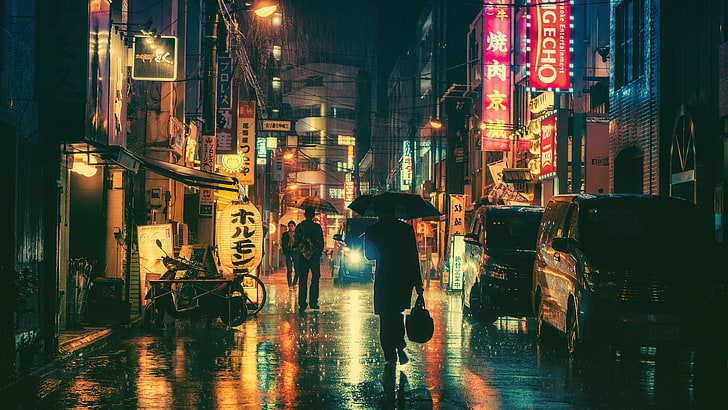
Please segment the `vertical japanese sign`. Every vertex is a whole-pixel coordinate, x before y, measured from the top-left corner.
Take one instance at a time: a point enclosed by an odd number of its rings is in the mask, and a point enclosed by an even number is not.
[[[411,145],[409,140],[404,140],[402,153],[403,152],[400,164],[400,190],[405,191],[409,190],[412,182],[413,170],[413,159]]]
[[[449,229],[450,235],[465,235],[465,195],[460,195],[450,194],[449,220],[450,224]]]
[[[218,154],[237,154],[237,135],[236,130],[237,116],[234,115],[235,111],[235,98],[233,84],[233,77],[232,58],[228,56],[220,56],[218,60],[217,95],[217,108],[216,141]]]
[[[529,53],[528,71],[530,88],[535,89],[573,92],[571,78],[572,73],[571,62],[571,29],[572,25],[571,2],[552,0],[530,0],[528,20],[529,32]]]
[[[509,149],[509,128],[511,108],[511,75],[510,52],[512,47],[511,34],[511,8],[506,0],[497,0],[484,6],[483,19],[484,34],[483,67],[483,98],[482,117],[485,127],[482,132],[481,149],[488,151],[501,151]]]
[[[238,173],[237,177],[241,185],[253,185],[255,176],[255,101],[244,101],[240,100],[237,108],[238,116],[238,152],[243,156],[243,163]]]
[[[216,232],[216,239],[221,265],[232,270],[232,274],[252,273],[262,259],[263,231],[261,214],[251,202],[233,202],[222,211],[217,221]]]
[[[465,250],[464,235],[454,235],[451,237],[450,250],[450,259],[449,257],[450,274],[448,280],[448,290],[462,290],[463,282],[462,284],[463,272],[463,259]]]
[[[352,202],[353,202],[355,193],[355,185],[353,180],[348,180],[344,182],[344,200],[347,205]]]
[[[556,140],[555,136],[556,130],[556,115],[555,113],[541,120],[541,153],[540,176],[542,178],[546,178],[555,175],[556,167]]]
[[[203,171],[214,172],[216,156],[215,137],[214,135],[202,135],[200,142],[200,169]],[[200,188],[199,207],[198,211],[200,216],[213,216],[214,190],[207,188]]]

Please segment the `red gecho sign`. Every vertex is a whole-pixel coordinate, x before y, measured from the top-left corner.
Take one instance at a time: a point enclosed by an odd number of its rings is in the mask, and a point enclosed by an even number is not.
[[[530,47],[529,62],[529,87],[536,89],[543,89],[561,91],[571,90],[571,70],[570,65],[571,51],[571,11],[569,2],[564,2],[553,0],[531,0],[531,4],[529,16],[529,43]]]

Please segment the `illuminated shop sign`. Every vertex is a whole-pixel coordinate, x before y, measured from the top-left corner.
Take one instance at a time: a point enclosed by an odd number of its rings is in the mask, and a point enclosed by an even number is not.
[[[235,113],[236,106],[235,102],[236,98],[233,85],[233,67],[232,58],[228,56],[219,56],[218,61],[217,92],[217,110],[216,141],[218,154],[229,154],[233,155],[237,154],[238,149],[237,144],[237,117]]]
[[[172,36],[163,36],[159,37],[145,36],[134,36],[133,50],[132,75],[132,79],[137,80],[162,81],[172,81],[176,80],[177,65],[177,38]]]
[[[236,125],[238,133],[238,152],[242,157],[243,162],[236,176],[241,185],[253,185],[255,177],[255,168],[254,164],[255,158],[255,101],[239,100],[237,108],[238,121]]]
[[[409,139],[402,142],[403,144],[402,157],[400,165],[400,190],[404,191],[409,190],[412,182],[413,172],[413,159],[411,147]]]
[[[527,70],[529,77],[529,87],[534,90],[564,91],[573,92],[573,87],[571,79],[573,67],[571,63],[571,53],[573,49],[573,41],[571,37],[571,30],[573,26],[571,12],[571,2],[552,0],[530,0],[528,20],[529,34],[529,57]]]
[[[541,179],[549,178],[556,175],[556,115],[555,113],[541,120],[540,128],[541,132],[540,157],[541,161],[540,166],[540,175]]]
[[[481,149],[488,151],[500,151],[509,149],[509,129],[511,106],[511,84],[510,53],[512,45],[511,36],[511,8],[507,5],[510,0],[498,0],[484,6],[483,19],[484,30],[483,69],[483,95],[482,118],[484,127],[482,133]]]

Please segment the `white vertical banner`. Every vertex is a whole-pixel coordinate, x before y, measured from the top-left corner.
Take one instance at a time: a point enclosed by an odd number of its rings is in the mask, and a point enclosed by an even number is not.
[[[460,195],[450,194],[449,219],[449,234],[452,238],[453,235],[465,235],[465,195]]]
[[[203,135],[200,142],[200,167],[201,171],[214,172],[215,167],[216,155],[215,135]],[[199,204],[199,208],[198,212],[200,216],[213,216],[214,192],[211,188],[201,188],[200,191]]]

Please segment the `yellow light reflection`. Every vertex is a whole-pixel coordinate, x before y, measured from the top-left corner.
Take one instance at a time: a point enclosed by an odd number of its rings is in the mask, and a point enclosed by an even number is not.
[[[346,381],[352,385],[356,385],[364,381],[364,368],[363,363],[359,360],[364,356],[363,335],[362,307],[362,303],[363,298],[358,295],[351,295],[344,307],[346,313],[343,317],[350,319],[345,321],[344,320],[345,332],[348,336],[348,340],[346,344],[347,350],[347,357],[352,359],[347,364],[346,376]]]
[[[154,340],[145,338],[139,341],[140,350],[139,355],[139,369],[136,381],[136,395],[138,408],[170,408],[174,407],[172,388],[170,381],[163,375],[167,373],[169,367],[160,362],[160,356],[149,350],[150,345],[153,345]]]

